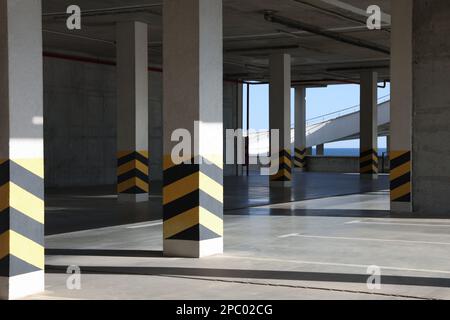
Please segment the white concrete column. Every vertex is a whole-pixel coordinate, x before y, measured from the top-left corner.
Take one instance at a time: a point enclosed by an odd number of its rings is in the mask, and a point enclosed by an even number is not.
[[[44,291],[44,182],[43,119],[43,77],[41,0],[0,0],[0,299],[15,299]]]
[[[300,171],[306,171],[306,157],[307,153],[306,138],[306,88],[301,86],[295,88],[295,143],[294,166]]]
[[[238,83],[236,87],[236,115],[235,117],[236,121],[236,125],[235,130],[243,130],[243,83]],[[245,157],[245,142],[243,145],[239,145],[239,143],[236,143],[235,150],[235,160],[236,174],[239,176],[243,175],[243,166],[242,164],[238,164],[238,156],[239,152],[238,148],[240,148],[243,155],[244,153],[244,159]]]
[[[149,184],[148,135],[148,46],[148,26],[144,23],[132,21],[116,23],[117,50],[117,100],[118,146],[118,200],[135,202],[148,201]]]
[[[386,151],[389,155],[391,148],[391,138],[389,134],[387,137],[386,135]]]
[[[360,173],[362,178],[378,178],[378,148],[377,144],[378,140],[377,94],[378,88],[377,89],[378,73],[371,71],[366,71],[361,73],[360,98]]]
[[[390,155],[391,205],[391,210],[398,212],[412,212],[412,183],[411,179],[412,173],[412,134],[413,80],[413,12],[412,1],[408,0],[397,0],[392,2],[391,56],[391,85],[390,128],[390,144],[389,149]]]
[[[163,18],[164,86],[163,109],[164,135],[164,176],[163,199],[164,237],[164,255],[168,256],[201,257],[223,253],[223,49],[222,0],[164,0]],[[175,141],[171,138],[175,132]]]
[[[270,177],[270,186],[281,186],[290,187],[292,178],[291,141],[291,117],[290,113],[291,93],[291,57],[287,54],[274,54],[270,56],[270,74],[269,97],[269,126],[270,130],[276,129],[279,130],[279,150],[271,150],[272,156],[277,153],[279,157],[279,169],[278,173]]]

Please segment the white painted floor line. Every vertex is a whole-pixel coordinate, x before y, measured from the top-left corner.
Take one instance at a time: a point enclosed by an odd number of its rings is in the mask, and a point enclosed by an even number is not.
[[[450,227],[450,224],[431,224],[411,223],[406,223],[386,222],[380,222],[364,221],[357,220],[348,222],[344,223],[346,224],[365,224],[384,225],[390,225],[409,226],[428,227]]]
[[[295,237],[304,238],[319,239],[330,240],[361,241],[384,242],[409,243],[407,244],[421,244],[442,245],[450,245],[450,243],[446,242],[419,241],[410,240],[390,239],[363,238],[351,237],[342,237],[320,236],[309,235],[291,234],[287,234],[289,235],[284,235],[277,237],[280,238],[284,238]]]
[[[294,237],[300,235],[297,233],[291,233],[293,234],[288,234],[277,237],[279,238],[285,238]]]
[[[149,224],[137,225],[125,227],[128,229],[133,229],[146,228],[155,226],[159,226],[163,224],[163,222],[162,221],[158,222],[157,222]]]
[[[272,258],[264,258],[241,256],[232,256],[224,255],[219,257],[230,259],[244,259],[257,261],[270,262],[282,262],[300,264],[320,265],[325,266],[351,267],[354,268],[363,268],[365,273],[368,267],[373,265],[353,264],[342,263],[328,262],[310,261],[294,260],[278,259]],[[446,274],[450,275],[450,271],[444,270],[424,269],[406,268],[402,267],[386,266],[377,266],[382,270],[404,271],[424,273]]]

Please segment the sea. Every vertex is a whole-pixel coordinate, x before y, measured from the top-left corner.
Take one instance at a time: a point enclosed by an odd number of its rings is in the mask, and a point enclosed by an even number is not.
[[[324,152],[326,157],[327,156],[351,156],[358,157],[360,153],[360,152],[359,148],[325,148]],[[387,149],[385,148],[380,148],[379,150],[379,154],[380,158],[383,154],[383,153],[387,154]],[[316,154],[314,148],[313,152],[314,156]]]

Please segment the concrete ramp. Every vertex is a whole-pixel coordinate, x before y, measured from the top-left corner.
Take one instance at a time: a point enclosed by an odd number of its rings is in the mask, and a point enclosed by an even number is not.
[[[360,131],[360,112],[356,111],[329,119],[308,124],[306,128],[307,142],[307,147],[312,147],[321,144],[347,140],[358,139]],[[269,140],[268,131],[259,131],[250,134],[250,155],[263,154],[267,154],[269,150]],[[378,104],[378,130],[379,136],[383,136],[389,134],[390,114],[390,100]],[[291,136],[292,143],[294,143],[294,129],[292,129]]]
[[[345,140],[358,139],[360,130],[360,112],[358,111],[346,115],[307,126],[307,146],[309,147],[327,143]],[[390,114],[390,101],[387,101],[378,105],[378,131],[380,136],[386,135],[389,130]]]

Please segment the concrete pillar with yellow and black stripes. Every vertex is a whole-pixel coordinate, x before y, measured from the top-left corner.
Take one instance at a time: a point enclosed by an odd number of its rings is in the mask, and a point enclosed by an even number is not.
[[[390,131],[390,178],[391,210],[397,212],[409,212],[413,211],[412,204],[412,138],[413,74],[413,13],[412,2],[408,0],[397,0],[392,3],[391,58],[391,78]]]
[[[279,130],[278,150],[273,150],[271,145],[271,156],[279,158],[279,168],[278,172],[270,176],[270,187],[290,187],[292,179],[292,170],[291,139],[291,61],[291,57],[287,54],[272,54],[270,57],[270,73],[269,96],[269,126],[270,130]],[[272,132],[271,139],[274,137]]]
[[[164,160],[163,187],[163,248],[165,256],[192,257],[196,258],[223,253],[223,69],[222,0],[172,0],[164,2],[163,17],[164,86],[163,93]]]
[[[306,171],[307,164],[306,159],[307,154],[306,139],[306,88],[301,86],[295,87],[295,138],[294,159],[293,163],[295,168],[300,171]]]
[[[377,89],[378,75],[376,72],[368,70],[361,73],[360,96],[360,174],[362,178],[377,179],[379,171],[378,146],[378,123],[377,100]]]
[[[116,23],[117,55],[117,89],[118,105],[117,122],[118,126],[117,147],[117,189],[119,201],[134,202],[148,201],[149,183],[148,125],[148,27],[145,23],[133,21]]]
[[[44,291],[44,202],[43,119],[43,78],[41,0],[26,1],[22,0],[0,0],[0,7],[0,299],[15,299]]]

